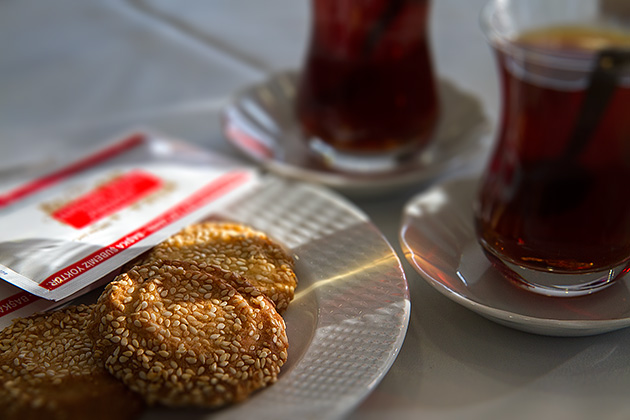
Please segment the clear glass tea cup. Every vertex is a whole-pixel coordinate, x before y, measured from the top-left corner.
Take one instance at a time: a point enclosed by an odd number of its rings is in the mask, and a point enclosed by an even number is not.
[[[311,0],[312,22],[310,41],[301,74],[296,101],[296,115],[311,151],[327,165],[343,171],[360,172],[376,172],[394,169],[407,159],[422,151],[431,139],[438,116],[438,99],[428,36],[429,0]]]
[[[502,114],[494,151],[481,181],[480,191],[475,206],[475,223],[478,239],[488,257],[507,277],[526,289],[552,296],[576,296],[591,293],[606,287],[629,271],[630,263],[630,25],[624,11],[628,5],[621,1],[567,0],[492,0],[482,9],[481,24],[498,62],[502,94]]]

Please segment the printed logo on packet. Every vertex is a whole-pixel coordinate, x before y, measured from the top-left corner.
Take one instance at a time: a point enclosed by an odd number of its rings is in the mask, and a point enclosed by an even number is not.
[[[52,217],[77,229],[86,227],[137,202],[158,189],[162,186],[162,181],[155,176],[142,171],[137,170],[118,177],[113,180],[74,200],[54,212]]]

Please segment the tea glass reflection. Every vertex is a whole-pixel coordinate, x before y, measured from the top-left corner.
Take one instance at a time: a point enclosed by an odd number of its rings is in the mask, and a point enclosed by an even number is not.
[[[295,111],[303,133],[314,155],[327,165],[344,171],[361,172],[378,172],[392,169],[407,158],[421,151],[430,140],[438,117],[438,101],[427,34],[429,0],[311,0],[312,19],[311,36],[299,83]]]
[[[552,296],[579,296],[605,288],[628,271],[630,258],[630,38],[629,25],[619,20],[607,1],[579,0],[493,0],[486,5],[481,14],[481,24],[498,62],[502,94],[502,116],[494,150],[482,179],[475,210],[475,223],[478,239],[488,257],[507,277],[526,289]]]

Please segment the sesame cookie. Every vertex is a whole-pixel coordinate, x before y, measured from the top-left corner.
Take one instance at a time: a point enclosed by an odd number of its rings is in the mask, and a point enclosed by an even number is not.
[[[161,404],[169,406],[192,406],[215,407],[243,400],[254,391],[275,382],[281,367],[286,360],[288,344],[284,321],[275,309],[273,303],[239,275],[216,267],[172,261],[164,261],[137,266],[118,276],[105,290],[98,300],[90,330],[96,347],[103,351],[103,361],[108,370],[132,389],[142,395],[149,404]]]
[[[125,385],[109,374],[97,361],[93,351],[92,343],[85,330],[91,317],[92,307],[80,305],[49,313],[42,313],[15,320],[11,325],[0,332],[0,382],[4,383],[0,391],[0,411],[2,419],[52,419],[57,420],[88,419],[134,419],[140,416],[144,405],[141,398],[127,389]]]
[[[272,240],[264,233],[241,224],[225,222],[206,222],[189,226],[155,247],[134,264],[138,265],[157,260],[178,260],[217,265],[226,270],[240,274],[274,302],[279,313],[283,313],[294,296],[294,291],[297,285],[297,279],[293,270],[294,261],[279,244]]]

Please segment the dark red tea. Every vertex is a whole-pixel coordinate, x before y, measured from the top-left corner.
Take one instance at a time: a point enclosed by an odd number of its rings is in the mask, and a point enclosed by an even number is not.
[[[553,72],[541,66],[529,66],[500,51],[498,58],[502,81],[504,108],[498,143],[483,181],[476,212],[476,226],[481,243],[491,254],[529,268],[562,272],[599,270],[621,264],[630,257],[630,79],[620,78],[592,134],[570,160],[566,158],[584,99],[586,86],[570,76],[557,81]],[[597,49],[604,45],[630,46],[630,38],[621,36],[617,42],[611,34],[577,28],[555,28],[532,33],[522,38],[522,44],[544,48],[552,48],[575,54],[581,49]]]
[[[437,118],[437,101],[426,31],[428,0],[313,0],[313,24],[310,45],[298,91],[296,111],[306,137],[318,139],[341,151],[355,153],[376,153],[405,147],[417,149],[428,142]]]

